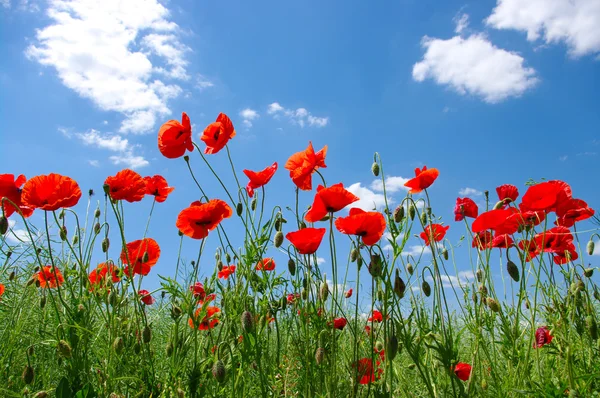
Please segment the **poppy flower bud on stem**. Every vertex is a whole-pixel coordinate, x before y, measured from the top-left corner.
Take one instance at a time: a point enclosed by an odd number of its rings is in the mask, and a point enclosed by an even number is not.
[[[303,300],[307,300],[308,298],[308,292],[307,290],[303,288],[301,291],[301,296]]]
[[[46,303],[46,296],[42,296],[40,299],[40,308],[43,309],[45,307]]]
[[[401,223],[405,216],[405,210],[403,205],[399,205],[394,211],[393,214],[393,218],[396,223]]]
[[[368,268],[369,269],[369,273],[375,278],[380,277],[382,274],[382,263],[381,256],[378,254],[373,254],[371,257],[371,261]]]
[[[3,215],[1,216],[0,217],[0,235],[4,235],[7,231],[9,226],[8,219]]]
[[[442,251],[442,254],[445,260],[448,260],[449,258],[449,254],[447,249],[445,247]]]
[[[117,337],[114,341],[112,346],[113,346],[114,351],[119,355],[121,354],[124,348],[124,341],[122,337]]]
[[[110,246],[110,242],[108,238],[104,238],[101,244],[102,248],[102,252],[105,253],[107,252]]]
[[[67,230],[66,226],[62,226],[60,229],[59,236],[62,241],[66,241],[67,239]]]
[[[73,245],[77,245],[79,241],[79,235],[77,234],[73,236],[72,243]]]
[[[371,170],[374,176],[377,177],[379,176],[380,171],[380,167],[378,163],[376,162],[375,161],[372,165]]]
[[[431,293],[431,288],[430,284],[426,281],[423,281],[422,286],[422,290],[424,294],[428,297],[430,297]]]
[[[72,350],[71,347],[68,342],[64,340],[59,340],[57,348],[60,355],[66,358],[70,358],[72,354]]]
[[[423,225],[426,225],[428,220],[427,218],[427,214],[426,212],[422,212],[420,216],[420,220]]]
[[[508,260],[507,263],[507,271],[510,276],[515,282],[519,282],[520,277],[519,272],[519,270],[516,264],[510,260]]]
[[[257,204],[257,199],[255,196],[251,202],[251,209],[253,212],[256,208]]]
[[[491,297],[487,297],[486,302],[487,306],[493,311],[495,312],[499,312],[500,311],[500,307],[499,303],[496,300]]]
[[[593,240],[591,238],[589,242],[588,242],[586,247],[588,255],[593,255],[595,247],[595,244]]]
[[[22,378],[24,382],[24,383],[28,385],[32,383],[34,378],[34,368],[28,365],[24,368],[24,370],[22,374]]]
[[[324,273],[323,277],[324,279],[320,286],[320,293],[322,301],[326,301],[328,297],[329,293],[329,287],[326,280],[326,276]]]
[[[278,248],[282,245],[284,237],[282,232],[281,231],[277,231],[274,238],[274,245],[277,249]]]
[[[407,271],[410,275],[413,275],[414,272],[414,268],[412,264],[410,263],[408,263],[406,267]]]
[[[13,281],[15,279],[16,275],[15,271],[12,271],[9,275],[9,281]]]
[[[101,229],[101,225],[100,223],[96,223],[94,226],[94,232],[96,235],[100,233]]]
[[[97,208],[94,213],[94,217],[97,218],[99,218],[101,215],[101,210],[98,208]]]
[[[359,254],[357,249],[356,248],[352,248],[350,255],[351,262],[355,262],[357,259]]]
[[[242,328],[246,333],[250,333],[253,329],[254,325],[254,319],[252,313],[249,311],[244,311],[241,316],[241,322]]]
[[[593,275],[594,269],[592,268],[586,268],[584,271],[584,276],[588,278],[591,278]]]
[[[147,325],[143,328],[142,337],[143,342],[147,344],[151,341],[152,333],[152,332],[149,326]]]
[[[586,326],[590,335],[590,337],[594,340],[598,339],[598,327],[595,318],[590,315],[586,317]]]
[[[388,338],[386,350],[386,356],[391,360],[393,360],[396,356],[399,350],[399,345],[397,337],[393,334],[392,336]]]
[[[501,209],[504,205],[504,201],[498,201],[493,208],[495,210]]]
[[[393,287],[395,293],[400,299],[404,297],[405,292],[406,288],[405,282],[403,281],[399,275],[399,272],[397,268],[395,271],[394,289]]]
[[[476,275],[478,282],[482,282],[483,278],[483,271],[480,269],[479,268],[476,272]]]
[[[409,216],[411,220],[415,220],[414,219],[416,215],[416,206],[415,208],[414,204],[411,204],[408,209]]]
[[[317,364],[317,365],[321,365],[324,359],[325,352],[324,348],[320,347],[318,348],[317,349],[315,355],[315,360]]]
[[[213,366],[212,371],[213,376],[217,382],[222,383],[224,382],[226,374],[226,370],[224,364],[221,360],[217,360]]]
[[[236,209],[236,214],[241,217],[243,210],[243,206],[241,202],[239,202],[238,204],[237,202]]]
[[[171,309],[171,316],[173,320],[177,320],[181,315],[182,314],[182,310],[179,306],[175,305],[173,305]]]
[[[288,261],[288,269],[291,275],[294,276],[295,274],[296,269],[296,265],[294,260],[290,258]]]

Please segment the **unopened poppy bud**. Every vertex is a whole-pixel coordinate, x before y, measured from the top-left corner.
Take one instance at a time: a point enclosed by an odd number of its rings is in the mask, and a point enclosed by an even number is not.
[[[420,216],[420,220],[423,225],[426,225],[428,220],[427,218],[427,214],[426,212],[422,212]]]
[[[491,297],[487,297],[486,302],[487,306],[493,311],[495,312],[499,312],[500,311],[500,307],[499,303],[496,300]]]
[[[166,356],[169,357],[172,355],[174,348],[173,344],[170,342],[169,342],[166,347],[165,350]]]
[[[217,269],[220,271],[222,271],[223,267],[223,263],[222,261],[218,261],[217,264]]]
[[[301,296],[303,300],[307,300],[308,298],[308,291],[306,289],[302,289],[301,292]]]
[[[415,220],[414,219],[416,215],[416,207],[412,204],[411,204],[408,209],[408,213],[411,220]]]
[[[66,226],[62,226],[60,229],[59,234],[59,236],[62,241],[66,241],[67,239],[67,230]]]
[[[592,268],[588,268],[584,269],[584,273],[583,271],[585,277],[590,278],[593,276],[594,269]]]
[[[481,383],[481,387],[484,391],[488,389],[488,384],[486,380],[487,379],[483,379]]]
[[[369,273],[375,278],[380,277],[382,274],[382,263],[381,256],[378,254],[375,254],[371,255],[371,261],[368,268],[369,269]]]
[[[254,325],[254,319],[252,313],[249,311],[244,311],[241,316],[241,322],[242,328],[246,333],[250,333],[253,329]]]
[[[483,296],[486,296],[488,292],[488,290],[486,286],[482,284],[480,284],[479,287],[479,292],[482,293]]]
[[[65,210],[63,208],[59,213],[58,217],[60,220],[64,219],[65,214]]]
[[[281,231],[282,222],[280,217],[278,216],[276,216],[276,218],[274,222],[274,227],[276,231]]]
[[[399,350],[399,345],[397,337],[393,335],[388,338],[387,342],[385,356],[390,359],[388,360],[393,360],[396,356]]]
[[[39,280],[40,279],[35,279],[35,284],[37,288],[39,288],[41,284]]]
[[[510,276],[515,282],[519,282],[520,277],[519,270],[516,264],[510,260],[508,260],[507,263],[507,271]]]
[[[236,214],[241,217],[241,216],[243,212],[243,204],[240,202],[238,202],[236,206]]]
[[[70,358],[72,354],[72,350],[71,347],[68,342],[64,340],[60,340],[57,347],[59,354],[65,358]]]
[[[9,226],[8,219],[3,215],[1,216],[0,217],[0,235],[4,235],[7,231]]]
[[[231,261],[231,257],[229,253],[226,253],[225,255],[227,263],[230,263]]]
[[[355,248],[353,248],[350,253],[350,258],[351,262],[355,262],[357,260],[358,256],[358,250]]]
[[[46,303],[46,296],[42,296],[40,299],[40,308],[43,309],[45,307]]]
[[[98,208],[97,208],[94,213],[94,217],[97,218],[99,218],[101,215],[101,210]]]
[[[473,293],[471,299],[472,297],[472,300],[476,305],[478,301],[478,297],[476,293]]]
[[[116,337],[114,341],[112,347],[113,345],[113,350],[119,355],[121,354],[124,348],[124,341],[122,337]]]
[[[281,306],[282,310],[285,310],[287,307],[287,297],[285,297],[285,296],[280,299],[280,308]]]
[[[477,281],[480,282],[482,282],[483,278],[483,271],[480,269],[479,268],[476,272]]]
[[[291,275],[294,276],[295,274],[296,268],[296,264],[294,260],[290,258],[288,261],[288,269]]]
[[[28,365],[27,366],[26,365],[22,374],[22,378],[24,382],[24,383],[28,385],[32,383],[34,378],[34,368]]]
[[[171,316],[173,320],[177,320],[181,315],[182,314],[182,310],[179,306],[175,305],[173,305],[171,309]]]
[[[363,262],[362,256],[358,256],[356,261],[358,270],[360,270],[362,266]]]
[[[149,326],[147,325],[143,328],[142,337],[143,342],[147,344],[151,341],[152,333],[152,332]]]
[[[221,360],[217,360],[213,366],[212,371],[213,376],[217,382],[222,383],[224,382],[226,374],[226,370],[224,364]]]
[[[307,226],[305,222],[303,221],[301,221],[299,225],[299,229],[303,229],[307,228]]]
[[[109,304],[114,307],[116,305],[117,301],[117,293],[115,290],[111,290],[110,294],[109,292],[108,300]]]
[[[449,258],[449,254],[447,249],[445,247],[442,251],[443,258],[446,260],[450,259]]]
[[[414,272],[414,268],[412,264],[410,263],[408,263],[406,267],[407,271],[410,275],[413,275]]]
[[[96,223],[94,226],[94,232],[95,234],[99,234],[101,230],[101,225],[100,223]]]
[[[329,287],[325,278],[326,278],[326,275],[324,275],[324,279],[320,286],[320,294],[322,301],[326,301],[328,297],[329,293]]]
[[[371,170],[374,176],[377,177],[379,176],[380,168],[379,164],[376,162],[375,161],[372,165]]]
[[[134,351],[135,354],[139,354],[141,351],[141,345],[140,343],[136,341],[136,342],[133,347]]]
[[[6,252],[6,259],[9,259],[12,255],[13,252],[9,250],[9,251]]]
[[[489,191],[486,190],[485,189],[484,194],[486,201],[489,200]]]
[[[257,199],[255,196],[251,202],[251,209],[253,212],[256,208],[257,204]]]
[[[590,241],[588,242],[586,247],[588,255],[593,255],[595,247],[595,245],[594,241],[590,239]]]
[[[102,252],[105,253],[107,252],[110,246],[110,243],[109,238],[104,238],[102,241],[101,245],[102,249]]]
[[[400,205],[394,210],[393,214],[393,218],[396,223],[401,223],[405,216],[405,210],[403,205]]]
[[[428,297],[431,295],[431,288],[430,284],[427,281],[423,281],[422,286],[422,290],[424,294]]]
[[[282,232],[281,231],[277,231],[274,237],[274,245],[277,249],[278,248],[282,245],[284,237]]]
[[[15,271],[12,271],[9,275],[9,281],[13,281],[15,279],[16,275]]]
[[[47,398],[49,396],[47,392],[45,391],[38,391],[34,396],[34,398]]]
[[[404,297],[404,292],[405,294],[406,287],[405,283],[399,275],[399,272],[397,268],[395,271],[395,277],[393,290],[400,299]]]
[[[595,341],[598,337],[598,327],[596,321],[594,317],[590,315],[589,314],[586,318],[585,323],[591,338]]]
[[[315,355],[315,360],[317,364],[317,365],[321,365],[324,359],[325,353],[325,352],[324,348],[320,347],[318,348],[317,349]]]

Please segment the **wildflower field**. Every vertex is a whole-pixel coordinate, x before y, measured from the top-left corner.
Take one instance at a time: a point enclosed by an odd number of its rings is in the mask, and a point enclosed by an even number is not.
[[[485,209],[469,198],[444,198],[446,208],[454,208],[454,219],[442,219],[429,200],[444,172],[428,166],[417,168],[403,200],[376,212],[351,206],[359,200],[343,183],[327,179],[327,147],[285,148],[264,161],[264,170],[252,171],[235,164],[228,143],[237,135],[231,119],[223,113],[200,134],[193,135],[190,119],[184,112],[181,121],[169,120],[157,131],[158,152],[182,173],[189,173],[189,184],[198,190],[174,220],[161,215],[161,204],[178,192],[161,175],[143,176],[127,168],[101,181],[76,181],[65,175],[51,174],[26,177],[18,174],[0,174],[2,213],[0,221],[0,397],[472,397],[592,397],[600,395],[599,291],[594,267],[589,265],[600,223],[593,209],[564,180],[514,181],[485,193]],[[288,173],[296,202],[271,204],[269,180],[277,173]],[[376,153],[370,169],[386,193],[386,177],[383,160]],[[473,278],[467,281],[457,279],[455,258],[467,259]],[[152,287],[145,280],[158,262],[170,264]],[[418,241],[431,256],[405,255],[405,248]],[[8,241],[15,218],[24,224],[27,233]],[[155,230],[173,230],[169,243],[152,238]],[[463,230],[464,239],[457,243],[445,238],[449,229]],[[178,247],[180,256],[166,259],[160,250],[167,245]],[[148,219],[128,216],[135,206],[146,206]],[[217,180],[221,190],[206,191],[204,181]],[[143,224],[144,234],[132,235],[130,224]],[[36,212],[44,221],[36,226],[26,220]],[[217,160],[227,166],[218,173],[212,165]],[[183,248],[196,253],[191,259],[181,255]],[[318,260],[317,253],[330,259],[326,265]]]

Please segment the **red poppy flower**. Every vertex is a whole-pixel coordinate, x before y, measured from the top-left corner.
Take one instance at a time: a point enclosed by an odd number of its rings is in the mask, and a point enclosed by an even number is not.
[[[21,194],[21,200],[24,205],[33,209],[37,208],[48,211],[53,211],[62,208],[66,208],[75,206],[81,197],[82,193],[77,182],[68,177],[57,174],[51,173],[52,174],[36,176],[25,182]]]
[[[235,273],[236,267],[235,265],[232,265],[228,266],[224,266],[218,273],[218,278],[227,279],[229,278],[229,276]]]
[[[353,289],[351,287],[349,290],[345,292],[345,298],[349,298],[351,297],[353,293]]]
[[[317,192],[310,210],[306,214],[304,219],[308,222],[317,222],[324,218],[329,213],[336,212],[359,200],[359,198],[344,188],[342,183],[339,183],[326,188],[321,185],[317,186]]]
[[[120,170],[115,176],[108,176],[103,184],[108,185],[109,192],[108,193],[112,200],[125,200],[131,203],[141,201],[144,197],[146,193],[146,181],[135,171],[129,169]]]
[[[555,211],[558,206],[563,202],[571,198],[572,194],[570,186],[562,181],[554,180],[552,181],[543,182],[529,187],[522,199],[520,207],[521,211],[544,211],[548,212]]]
[[[206,295],[205,290],[202,283],[198,282],[197,282],[189,288],[193,293],[194,298],[201,300],[205,300],[204,299]]]
[[[506,234],[501,234],[503,235],[498,235],[494,237],[491,243],[491,247],[496,248],[508,248],[514,245],[514,241],[510,235]]]
[[[359,384],[368,384],[376,380],[375,372],[374,371],[373,362],[371,358],[363,358],[352,364],[352,368],[355,369],[356,374],[356,378]]]
[[[254,197],[254,190],[259,188],[267,184],[271,179],[275,173],[278,167],[277,161],[271,165],[261,171],[256,172],[249,170],[243,170],[244,174],[250,179],[246,187],[246,190],[249,197]]]
[[[216,121],[207,126],[200,138],[207,146],[204,152],[206,154],[215,154],[225,147],[229,140],[235,137],[236,133],[232,122],[228,116],[221,112],[217,117]]]
[[[383,321],[383,317],[381,312],[377,310],[373,310],[372,317],[371,315],[368,319],[369,322],[381,322]]]
[[[590,209],[585,201],[577,199],[569,199],[562,202],[557,206],[556,213],[559,218],[555,224],[567,227],[572,227],[576,222],[584,220],[593,216],[595,212],[591,207]]]
[[[231,217],[233,211],[226,202],[218,199],[213,199],[206,203],[193,202],[190,206],[179,213],[176,223],[177,228],[185,235],[194,239],[202,239],[206,237],[210,231],[214,230],[223,219]]]
[[[142,303],[146,305],[150,305],[154,304],[155,300],[150,294],[149,291],[142,289],[143,290],[139,290],[138,294]]]
[[[364,328],[366,334],[370,336],[371,334],[371,327],[367,325]]]
[[[469,364],[461,362],[459,362],[454,366],[453,370],[456,375],[459,379],[463,381],[467,381],[470,377],[472,369],[472,366]]]
[[[347,324],[347,322],[346,318],[342,317],[338,317],[333,320],[333,326],[334,328],[339,330],[343,330]]]
[[[20,210],[24,217],[30,217],[34,209],[26,205],[22,201],[22,192],[21,188],[26,181],[25,175],[20,175],[15,179],[13,174],[0,174],[0,199],[4,212],[5,217],[10,217],[18,209]],[[14,203],[14,205],[7,201],[9,200]],[[2,201],[5,197],[7,200]]]
[[[538,328],[535,333],[535,341],[533,347],[536,348],[540,348],[547,344],[550,344],[553,338],[554,337],[550,334],[550,330],[545,326]]]
[[[169,194],[176,188],[172,187],[169,187],[167,182],[165,178],[159,175],[156,175],[152,177],[148,176],[143,178],[146,184],[146,194],[154,196],[156,201],[160,203],[164,202]]]
[[[131,242],[126,244],[126,250],[122,250],[120,257],[123,264],[128,264],[124,271],[124,273],[129,276],[133,276],[134,274],[147,275],[152,267],[156,264],[160,256],[161,251],[157,242],[151,238],[144,238],[144,239]],[[131,271],[129,267],[130,264],[133,268]]]
[[[302,190],[312,190],[312,174],[319,168],[326,168],[325,161],[327,150],[327,146],[325,146],[318,152],[316,154],[310,141],[306,150],[293,154],[287,161],[284,167],[290,171],[290,176],[297,187]]]
[[[416,177],[406,182],[404,186],[411,188],[409,192],[411,194],[418,193],[426,189],[432,185],[439,175],[439,171],[435,168],[427,169],[427,166],[423,166],[422,170],[418,168],[415,169],[415,175]]]
[[[472,231],[476,233],[487,230],[493,230],[497,232],[498,229],[505,227],[506,220],[512,215],[518,213],[517,209],[511,208],[507,209],[496,209],[485,212],[479,215],[474,221],[472,225]],[[500,232],[503,233],[508,233],[506,232]]]
[[[472,242],[472,246],[473,248],[477,248],[481,251],[490,248],[492,243],[493,237],[492,233],[490,231],[486,230],[487,231],[482,231],[474,235],[474,237]]]
[[[524,239],[519,242],[518,247],[525,253],[525,257],[526,263],[530,261],[541,253],[541,250],[534,239],[528,240]]]
[[[509,184],[505,184],[495,188],[499,198],[499,201],[503,201],[504,205],[505,205],[511,202],[515,202],[519,195],[518,189],[516,186]]]
[[[0,283],[0,298],[2,297],[5,292],[5,287],[4,285]]]
[[[41,268],[41,270],[37,273],[38,279],[40,283],[40,287],[45,288],[55,288],[62,285],[64,281],[64,277],[58,268],[49,265]]]
[[[286,237],[298,251],[301,254],[312,254],[316,252],[321,243],[323,237],[326,231],[326,228],[305,228],[298,231],[286,234]]]
[[[425,231],[420,234],[420,238],[424,239],[426,245],[430,245],[430,239],[432,236],[434,241],[438,242],[444,239],[446,232],[451,226],[444,226],[440,224],[433,224],[425,227]]]
[[[513,215],[508,216],[505,223],[501,227],[496,229],[497,233],[499,231],[506,233],[513,233],[521,229],[532,227],[536,226],[540,224],[544,221],[546,217],[546,213],[543,211],[527,211],[519,212],[514,209],[509,209],[514,211]]]
[[[386,221],[382,214],[378,212],[366,212],[359,208],[351,208],[348,217],[340,217],[335,222],[335,226],[341,233],[349,235],[356,235],[362,237],[363,244],[370,246],[376,244],[382,237],[386,227]]]
[[[206,309],[206,314],[198,324],[198,330],[207,330],[212,329],[220,322],[216,316],[220,311],[219,307],[209,306]],[[198,318],[204,307],[201,307],[196,310],[194,315],[194,319],[190,318],[188,322],[190,327],[194,328],[194,323],[198,321]]]
[[[112,263],[99,263],[95,269],[91,271],[88,277],[90,284],[92,288],[97,287],[102,287],[106,286],[106,282],[110,279],[114,283],[118,283],[121,279],[120,275],[121,270]]]
[[[292,304],[298,299],[301,297],[299,293],[292,293],[287,295],[287,300],[288,304]]]
[[[275,269],[275,263],[273,259],[274,258],[264,258],[258,262],[255,268],[256,270],[271,271]]]
[[[170,120],[162,125],[158,134],[158,148],[162,155],[171,159],[183,156],[186,150],[193,151],[192,134],[192,130],[190,120],[187,114],[183,111],[182,116],[182,122],[180,123],[175,120]]]
[[[380,352],[375,346],[374,348],[374,353],[378,355],[380,357],[376,360],[376,364],[377,366],[381,365],[381,362],[385,361],[385,351],[383,348]]]
[[[577,259],[578,255],[576,248],[573,242],[573,236],[571,232],[568,228],[562,226],[557,226],[534,236],[535,245],[540,251],[552,253],[555,255],[553,259],[555,263],[561,265]]]
[[[455,221],[462,221],[466,217],[476,218],[478,215],[478,207],[472,199],[468,198],[457,198],[457,199],[454,211],[455,217]]]

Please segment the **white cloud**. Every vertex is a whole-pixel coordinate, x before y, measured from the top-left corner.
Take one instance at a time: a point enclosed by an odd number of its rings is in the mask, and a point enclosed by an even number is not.
[[[174,84],[166,84],[156,77],[188,79],[185,69],[187,63],[183,57],[187,50],[178,40],[178,26],[169,20],[169,11],[156,0],[108,0],[102,1],[80,0],[52,0],[46,12],[52,23],[36,32],[36,42],[26,49],[27,56],[43,65],[54,67],[64,85],[92,101],[102,110],[119,112],[125,116],[120,132],[144,133],[152,130],[158,117],[170,114],[167,102],[181,93],[181,88]],[[149,59],[153,55],[163,61],[162,66]],[[141,43],[140,48],[136,48],[137,43]]]
[[[373,191],[368,188],[362,186],[361,183],[356,183],[345,188],[349,191],[358,197],[360,200],[349,205],[346,209],[355,208],[360,208],[365,211],[373,211],[374,208],[381,211],[385,206],[385,198],[383,194],[373,192]],[[392,199],[388,197],[388,203],[393,203]]]
[[[257,111],[254,110],[249,108],[247,108],[242,110],[239,114],[243,119],[243,124],[248,128],[252,127],[253,123],[251,122],[255,120],[260,116]]]
[[[317,264],[320,265],[325,263],[326,261],[325,259],[321,257],[317,257]]]
[[[428,246],[420,245],[414,245],[406,247],[402,250],[402,255],[407,256],[417,257],[423,255],[429,255],[431,254],[431,250]]]
[[[278,118],[282,115],[290,120],[291,123],[299,125],[301,127],[307,126],[318,127],[325,127],[329,122],[329,117],[317,117],[313,115],[305,108],[297,108],[296,110],[284,108],[277,101],[267,106],[267,114],[271,115],[275,118]]]
[[[471,271],[459,271],[457,276],[451,275],[441,275],[440,277],[442,284],[444,288],[450,288],[452,287],[457,288],[474,280],[474,273]],[[433,278],[429,275],[426,279],[431,282],[433,282]]]
[[[119,155],[115,155],[108,157],[114,165],[122,165],[125,167],[133,169],[144,167],[150,164],[144,157],[140,156],[133,155],[133,154],[130,150],[129,152],[125,152]]]
[[[100,165],[99,161],[97,160],[96,160],[90,159],[92,160],[88,160],[88,162],[91,166],[95,167],[99,167]]]
[[[92,146],[102,149],[106,149],[112,151],[124,151],[128,148],[129,144],[128,140],[118,135],[103,134],[96,130],[92,129],[84,133],[77,133],[76,135],[85,145]]]
[[[389,176],[391,177],[386,177],[385,182],[386,193],[394,193],[400,190],[404,190],[408,191],[410,189],[403,185],[410,179],[397,176]],[[374,191],[383,192],[383,183],[381,179],[377,179],[372,182],[370,186]]]
[[[11,4],[10,0],[0,0],[0,5],[1,5],[5,8],[11,8]]]
[[[455,33],[459,34],[461,33],[468,27],[469,23],[469,18],[468,14],[464,13],[459,16],[458,14],[454,19],[454,21],[456,25],[455,29]]]
[[[566,155],[562,155],[564,156],[560,156],[559,159],[562,162],[566,161],[568,158],[568,156]]]
[[[29,234],[25,228],[16,228],[16,221],[9,219],[9,228],[4,236],[9,243],[14,244],[26,243],[30,243],[31,241]],[[34,239],[37,241],[41,238],[41,233],[32,230],[31,232]]]
[[[461,196],[480,196],[484,193],[476,189],[468,187],[464,188],[461,188],[458,193]]]
[[[422,82],[427,79],[432,79],[438,84],[448,86],[460,94],[468,94],[480,97],[488,103],[496,103],[511,97],[518,97],[537,83],[536,73],[534,69],[524,66],[525,60],[518,54],[501,49],[495,46],[482,34],[474,34],[466,38],[458,36],[446,40],[435,38],[424,37],[422,42],[425,52],[423,59],[413,66],[412,76],[415,81]]]
[[[196,79],[196,88],[200,90],[201,91],[207,88],[209,88],[214,87],[214,83],[212,82],[202,75],[198,75]]]
[[[497,5],[486,20],[488,25],[498,29],[512,29],[526,32],[528,41],[544,40],[548,44],[562,42],[566,44],[571,55],[576,57],[600,52],[600,0],[498,0]]]

